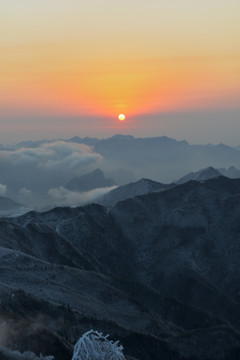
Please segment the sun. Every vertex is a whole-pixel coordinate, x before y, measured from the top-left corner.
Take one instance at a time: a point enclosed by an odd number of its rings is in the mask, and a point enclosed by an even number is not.
[[[120,121],[124,121],[125,119],[125,115],[124,114],[120,114],[119,113],[118,118]]]

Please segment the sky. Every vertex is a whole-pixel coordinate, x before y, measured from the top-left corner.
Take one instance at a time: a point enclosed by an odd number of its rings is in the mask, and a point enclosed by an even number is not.
[[[238,135],[240,131],[240,49],[239,45],[240,23],[240,0],[123,0],[118,2],[110,0],[41,0],[9,0],[1,3],[0,24],[0,143],[18,142],[22,140],[78,136],[107,137],[116,133],[129,134],[141,137],[166,135],[178,139],[185,139],[192,143],[226,143],[230,145],[239,145]],[[120,113],[126,114],[126,120],[121,122],[117,119]]]

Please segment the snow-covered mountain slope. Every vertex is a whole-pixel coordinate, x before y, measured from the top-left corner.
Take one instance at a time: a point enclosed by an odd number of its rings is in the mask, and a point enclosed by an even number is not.
[[[240,180],[218,177],[201,182],[192,181],[159,192],[155,192],[121,201],[110,209],[94,204],[76,208],[57,208],[44,213],[31,212],[17,218],[0,220],[0,306],[1,320],[8,324],[34,324],[26,331],[20,331],[20,326],[12,326],[7,345],[13,350],[40,352],[40,344],[44,355],[55,355],[58,360],[71,360],[72,346],[84,332],[91,329],[109,333],[124,346],[124,353],[139,360],[184,360],[240,359],[240,294],[239,290],[240,276],[239,260],[240,252]],[[33,320],[37,318],[42,326],[37,326]]]
[[[213,167],[209,167],[200,170],[196,172],[191,172],[188,174],[179,179],[176,183],[178,184],[182,184],[187,182],[191,180],[202,181],[203,181],[216,177],[224,175],[220,172],[221,171],[215,169]]]
[[[121,186],[117,188],[102,196],[101,198],[97,199],[97,203],[99,203],[105,206],[112,206],[116,204],[117,202],[132,198],[141,195],[149,194],[153,192],[157,192],[166,190],[166,189],[171,187],[173,185],[167,185],[148,179],[141,179],[141,180]]]

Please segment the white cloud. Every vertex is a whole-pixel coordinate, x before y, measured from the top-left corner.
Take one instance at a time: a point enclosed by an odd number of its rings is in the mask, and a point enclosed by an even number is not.
[[[41,169],[52,169],[50,170],[58,169],[62,169],[69,170],[76,169],[81,166],[86,164],[93,163],[101,159],[101,155],[94,152],[93,148],[87,145],[68,142],[60,140],[59,141],[55,141],[41,144],[37,147],[29,148],[23,148],[7,151],[0,151],[0,158],[7,160],[16,165],[35,165]]]
[[[34,193],[30,190],[26,188],[21,188],[19,191],[19,195],[24,196],[31,197],[33,194]]]
[[[0,184],[0,196],[2,196],[6,194],[7,190],[7,185],[3,184]]]
[[[62,206],[68,206],[79,205],[87,203],[92,202],[98,198],[99,196],[103,195],[112,190],[116,188],[117,186],[108,187],[102,188],[98,188],[85,192],[79,192],[71,191],[61,186],[60,187],[54,188],[49,189],[48,194],[53,200],[55,204],[55,205]]]
[[[72,178],[91,171],[95,168],[100,166],[99,162],[102,160],[102,156],[94,151],[94,148],[87,145],[74,143],[61,140],[57,141],[53,141],[37,144],[28,144],[24,147],[9,149],[0,149],[1,182],[8,185],[8,193],[12,196],[20,196],[27,195],[26,191],[20,189],[27,189],[33,191],[35,197],[44,195],[51,188],[55,188],[59,186],[63,186]],[[28,197],[31,195],[28,192]],[[41,197],[38,202],[41,201]]]

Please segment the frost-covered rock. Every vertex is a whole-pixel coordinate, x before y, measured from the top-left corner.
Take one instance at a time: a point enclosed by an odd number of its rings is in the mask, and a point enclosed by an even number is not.
[[[118,345],[118,341],[114,342],[108,339],[109,335],[105,336],[97,331],[90,330],[82,335],[83,336],[79,339],[74,348],[74,352],[72,360],[125,360],[123,353],[123,347],[120,345]]]

